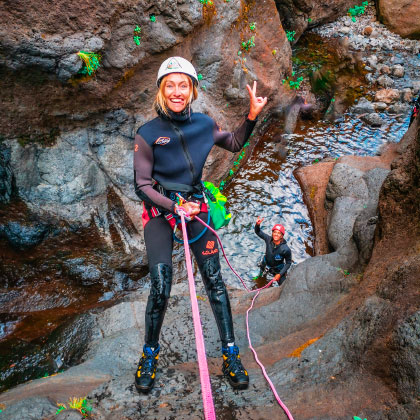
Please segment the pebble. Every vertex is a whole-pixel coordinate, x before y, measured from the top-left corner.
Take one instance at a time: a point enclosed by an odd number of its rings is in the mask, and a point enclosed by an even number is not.
[[[404,76],[405,71],[403,66],[399,64],[398,64],[392,67],[392,73],[395,77],[399,77],[400,78]]]
[[[394,80],[390,78],[390,77],[386,75],[381,75],[377,80],[378,84],[383,87],[388,88],[390,88],[394,86],[395,84]]]
[[[383,102],[374,102],[373,105],[376,111],[382,111],[386,110],[387,106],[387,104]]]

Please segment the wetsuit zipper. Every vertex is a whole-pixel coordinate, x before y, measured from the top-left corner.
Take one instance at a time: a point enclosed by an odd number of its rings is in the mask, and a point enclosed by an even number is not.
[[[196,174],[192,159],[189,153],[184,137],[182,132],[175,124],[171,122],[171,124],[173,128],[179,137],[182,145],[184,154],[187,161],[189,165],[190,172],[192,177],[192,185],[195,185],[196,181]]]

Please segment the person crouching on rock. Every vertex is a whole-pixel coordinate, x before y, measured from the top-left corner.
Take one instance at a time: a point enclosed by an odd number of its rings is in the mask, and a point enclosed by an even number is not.
[[[208,220],[208,210],[203,198],[202,171],[209,154],[214,145],[233,152],[238,152],[249,137],[256,123],[256,118],[267,102],[267,98],[255,96],[257,85],[254,80],[253,88],[247,85],[250,101],[250,111],[234,132],[222,131],[213,119],[204,114],[192,112],[191,104],[197,97],[198,80],[196,70],[190,62],[181,57],[171,57],[163,62],[158,72],[157,81],[158,90],[154,106],[158,116],[140,127],[135,137],[134,148],[134,168],[135,190],[143,205],[142,223],[151,279],[151,288],[145,312],[145,341],[135,378],[135,386],[139,391],[148,392],[153,388],[160,348],[159,337],[170,295],[172,280],[173,227],[182,210],[192,218],[187,224],[187,232],[191,242],[191,248],[198,265],[218,328],[222,346],[223,363],[222,368],[224,374],[234,388],[245,389],[249,382],[248,375],[241,362],[238,348],[235,343],[231,309],[228,294],[221,273],[218,244],[215,235],[193,218],[197,215],[202,219]],[[178,193],[185,201],[181,204],[175,202]]]
[[[256,278],[260,277],[267,269],[270,274],[274,276],[275,282],[276,280],[280,286],[286,278],[287,271],[290,267],[292,262],[292,256],[291,251],[284,238],[285,230],[284,226],[280,224],[275,224],[272,229],[272,237],[262,231],[260,225],[264,219],[259,217],[258,216],[255,226],[255,232],[259,237],[265,241],[266,247],[265,255],[259,265],[260,271],[259,275]]]

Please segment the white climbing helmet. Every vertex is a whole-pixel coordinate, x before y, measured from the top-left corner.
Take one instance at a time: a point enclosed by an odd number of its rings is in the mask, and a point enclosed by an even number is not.
[[[172,73],[182,73],[190,76],[196,86],[198,85],[198,79],[196,71],[193,65],[187,60],[181,57],[171,57],[165,60],[161,65],[158,72],[157,81],[158,88],[162,79],[165,76]]]

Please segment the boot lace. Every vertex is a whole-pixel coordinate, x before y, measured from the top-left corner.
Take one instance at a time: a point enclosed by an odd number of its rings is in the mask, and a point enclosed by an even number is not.
[[[226,353],[227,358],[226,360],[227,366],[227,370],[238,373],[240,372],[244,372],[244,368],[239,357],[239,350],[237,346],[233,346],[232,350],[228,349]]]
[[[143,351],[144,355],[141,360],[142,372],[142,374],[149,374],[149,375],[153,374],[154,368],[156,362],[155,358],[158,352],[158,348],[154,351],[149,347],[144,347]]]

